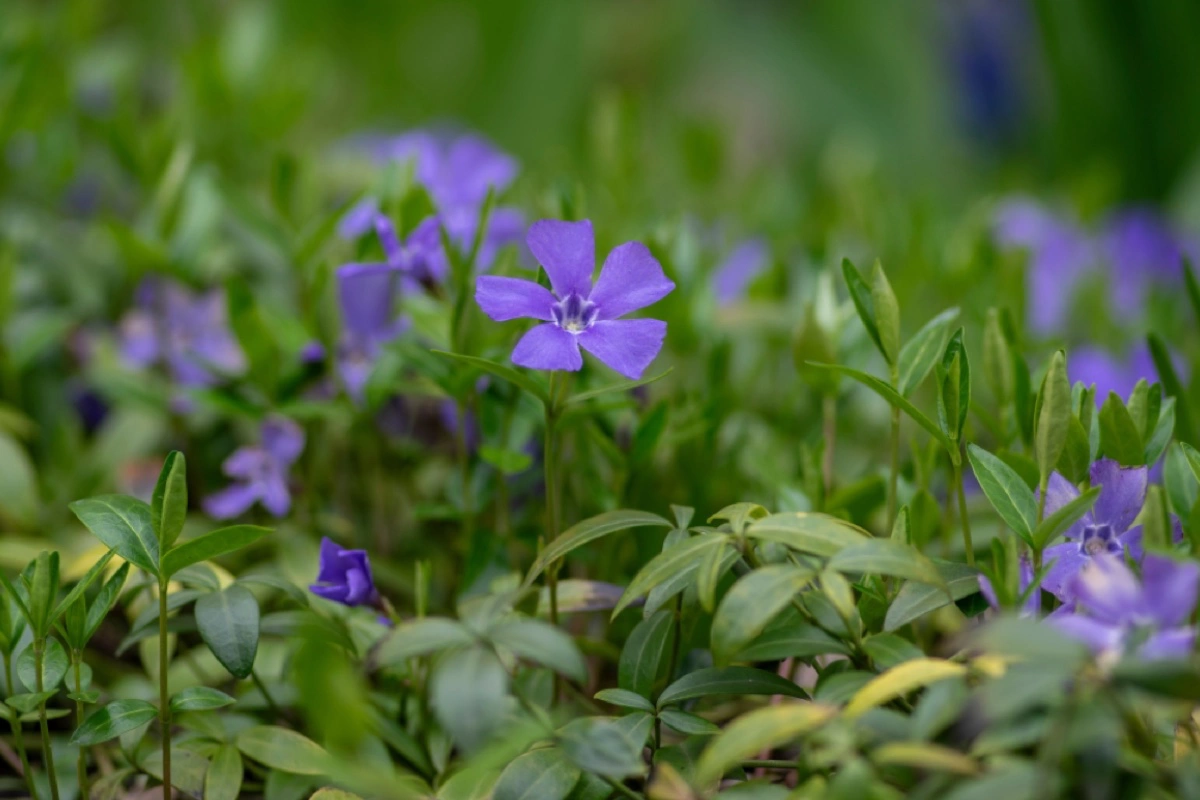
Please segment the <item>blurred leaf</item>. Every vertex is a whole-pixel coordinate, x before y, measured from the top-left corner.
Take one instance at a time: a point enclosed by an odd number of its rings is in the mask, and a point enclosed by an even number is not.
[[[802,622],[797,621],[784,626],[766,631],[743,648],[741,652],[731,659],[737,661],[763,661],[782,660],[789,657],[806,658],[819,655],[834,654],[850,655],[851,649],[846,643],[833,637],[818,627]]]
[[[326,773],[328,755],[322,747],[298,732],[272,725],[258,725],[241,730],[236,736],[236,745],[243,755],[269,768],[297,775],[320,775]]]
[[[214,754],[205,777],[204,794],[205,800],[237,800],[240,794],[243,780],[244,768],[241,756],[236,747],[230,744],[223,744]]]
[[[628,735],[615,721],[599,718],[582,718],[568,723],[559,733],[559,745],[568,758],[580,769],[598,775],[618,780],[644,773],[646,768],[642,760],[643,743]]]
[[[923,770],[947,772],[964,775],[975,775],[979,770],[979,765],[972,759],[947,746],[922,742],[888,742],[871,753],[872,760],[879,765],[890,766],[902,766]]]
[[[479,455],[482,460],[493,467],[506,476],[519,474],[529,469],[532,463],[532,457],[525,452],[485,445],[479,448]]]
[[[1175,398],[1167,398],[1163,403],[1158,419],[1150,433],[1146,443],[1144,458],[1145,464],[1155,464],[1162,455],[1174,435],[1176,423],[1176,403]]]
[[[629,391],[636,388],[656,382],[672,372],[673,368],[668,369],[652,377],[626,381],[573,395],[565,401],[565,406],[578,405],[608,393]]]
[[[799,552],[831,557],[845,547],[861,543],[869,533],[843,520],[821,513],[795,512],[768,516],[751,524],[746,530],[746,536],[762,541],[781,543]]]
[[[863,649],[872,660],[877,668],[881,670],[886,670],[908,661],[920,658],[924,655],[923,651],[916,645],[906,639],[892,633],[878,633],[867,637],[863,642]]]
[[[1176,371],[1168,349],[1160,337],[1153,333],[1148,336],[1148,345],[1155,368],[1167,396],[1175,400],[1176,426],[1177,437],[1181,440],[1193,444],[1197,443],[1196,433],[1191,413],[1190,399]]]
[[[580,683],[586,680],[587,668],[583,658],[570,636],[552,625],[529,619],[513,619],[501,623],[489,630],[488,634],[492,641],[503,646],[519,657],[554,670]]]
[[[706,747],[696,767],[694,784],[704,787],[713,786],[725,773],[761,752],[784,745],[818,728],[836,713],[835,708],[809,703],[785,703],[754,710],[739,717]]]
[[[720,732],[721,728],[715,724],[697,715],[674,709],[663,709],[659,715],[663,723],[679,733],[689,736],[694,735],[712,735]]]
[[[789,565],[780,564],[761,567],[741,577],[725,595],[713,618],[711,626],[711,647],[714,659],[719,665],[728,663],[766,628],[771,621],[813,577],[812,571]]]
[[[582,521],[563,532],[541,552],[525,577],[524,586],[531,586],[537,578],[548,566],[581,546],[614,532],[637,527],[654,526],[671,527],[670,522],[658,515],[647,512],[628,510],[613,510]]]
[[[899,383],[897,388],[902,396],[907,397],[918,388],[938,360],[943,351],[947,332],[951,323],[959,314],[959,309],[955,307],[942,312],[925,324],[901,349],[899,357]]]
[[[152,575],[158,576],[159,551],[158,540],[153,528],[151,509],[146,503],[131,497],[119,495],[106,495],[72,502],[69,508],[91,532],[118,555]]]
[[[683,676],[667,687],[658,698],[656,705],[660,708],[694,698],[718,695],[773,695],[777,694],[802,698],[807,697],[806,692],[794,683],[772,672],[749,667],[731,666],[720,668],[704,668]]]
[[[514,368],[484,358],[449,352],[436,349],[432,351],[438,355],[455,360],[493,375],[513,384],[544,404],[548,404],[550,400],[548,389],[528,374],[521,372]]]
[[[90,746],[107,741],[147,723],[158,716],[158,710],[150,703],[140,700],[117,700],[92,713],[71,736],[70,743],[77,746]]]
[[[707,613],[712,613],[714,608],[717,586],[722,576],[728,568],[732,566],[733,561],[725,558],[732,549],[728,546],[720,548],[715,547],[708,550],[697,566],[695,586],[699,603],[702,609]]]
[[[221,591],[204,595],[197,600],[194,611],[197,627],[203,640],[217,659],[234,677],[245,678],[249,676],[253,668],[259,640],[259,608],[254,595],[244,587],[234,584]]]
[[[853,303],[860,319],[866,329],[868,334],[879,350],[887,358],[877,322],[872,286],[868,284],[854,264],[847,258],[842,259],[842,271]]]
[[[54,637],[46,638],[42,661],[42,691],[56,689],[66,674],[69,666],[68,655],[60,642]],[[38,690],[36,662],[33,645],[31,644],[22,651],[15,664],[17,677],[30,693]]]
[[[492,793],[493,800],[564,800],[578,781],[581,772],[568,761],[559,748],[540,748],[519,756],[505,768]]]
[[[1200,700],[1200,668],[1193,662],[1180,659],[1145,660],[1134,658],[1125,658],[1113,669],[1112,678],[1116,685],[1139,689],[1153,694],[1194,703]]]
[[[864,686],[853,698],[843,711],[846,716],[855,717],[870,709],[915,690],[944,679],[965,674],[967,668],[961,664],[934,658],[920,658],[905,662],[883,673]]]
[[[971,380],[969,363],[962,337],[963,331],[960,327],[951,338],[947,345],[937,371],[939,380],[938,393],[938,405],[939,423],[942,429],[953,442],[961,441],[963,429],[971,405]]]
[[[34,466],[24,448],[7,432],[0,431],[0,514],[11,523],[21,528],[31,528],[36,524],[39,511],[39,494]]]
[[[373,659],[379,664],[392,666],[399,665],[412,658],[428,655],[438,651],[470,644],[476,639],[465,626],[454,620],[435,617],[428,617],[401,624],[388,632]]]
[[[508,713],[510,700],[508,693],[509,677],[504,667],[493,652],[482,647],[474,646],[450,652],[436,662],[429,685],[430,702],[439,722],[461,747],[468,752],[475,751],[489,739]]]
[[[643,620],[632,630],[621,652],[618,665],[618,685],[622,689],[649,699],[652,695],[654,686],[665,664],[664,660],[673,638],[671,630],[675,615],[671,611],[662,610]]]

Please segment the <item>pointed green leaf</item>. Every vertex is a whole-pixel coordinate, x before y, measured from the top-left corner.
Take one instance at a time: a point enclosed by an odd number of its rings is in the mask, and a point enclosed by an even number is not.
[[[569,761],[559,748],[540,748],[520,755],[505,767],[491,794],[492,800],[565,800],[579,780],[580,770]]]
[[[743,576],[730,588],[717,609],[711,625],[711,647],[715,661],[719,664],[727,663],[762,632],[772,620],[812,578],[813,571],[785,564],[764,566]]]
[[[828,568],[847,573],[884,575],[927,583],[944,588],[945,583],[932,561],[911,545],[888,539],[872,538],[842,550],[831,557],[827,564]]]
[[[671,527],[671,523],[661,516],[647,512],[630,510],[614,510],[583,520],[565,531],[547,546],[535,561],[525,579],[524,586],[531,586],[548,565],[562,558],[577,548],[611,533],[632,528],[649,526],[664,527]]]
[[[967,447],[969,460],[975,475],[985,495],[1007,525],[1024,540],[1032,545],[1032,534],[1036,524],[1037,504],[1033,492],[1016,472],[999,458],[972,444]]]
[[[949,340],[938,369],[939,383],[938,406],[939,424],[953,442],[960,441],[970,405],[971,397],[971,380],[969,363],[963,340],[963,331],[960,327]]]
[[[168,577],[193,564],[212,559],[248,546],[270,532],[269,528],[251,525],[235,525],[215,530],[190,540],[183,542],[166,553],[162,559],[161,569],[164,576]]]
[[[1165,393],[1169,397],[1175,399],[1176,418],[1175,425],[1177,435],[1180,440],[1193,444],[1197,443],[1196,432],[1191,413],[1191,405],[1188,393],[1178,375],[1169,351],[1162,339],[1155,334],[1150,334],[1147,340],[1152,359]]]
[[[634,601],[641,597],[667,578],[688,567],[703,564],[712,549],[723,550],[727,547],[728,535],[719,533],[710,533],[691,537],[665,550],[645,564],[630,582],[611,615],[614,618]]]
[[[1145,447],[1140,433],[1133,419],[1121,399],[1111,391],[1100,410],[1100,445],[1101,453],[1126,467],[1144,465]]]
[[[96,562],[55,608],[50,617],[51,623],[57,621],[67,609],[71,607],[83,595],[86,590],[107,565],[114,554],[110,550]]]
[[[159,541],[160,552],[168,551],[182,530],[187,515],[188,499],[186,480],[186,460],[180,451],[172,451],[167,457],[160,473],[152,496],[151,509],[152,524]]]
[[[235,584],[221,591],[202,596],[196,602],[194,612],[198,630],[202,638],[219,662],[236,678],[247,678],[253,668],[259,640],[259,608],[254,595],[245,587]]]
[[[522,659],[547,667],[578,682],[584,682],[587,674],[586,663],[570,635],[549,624],[534,620],[517,618],[499,623],[488,631],[489,639],[506,648]]]
[[[434,349],[432,352],[440,356],[452,359],[498,377],[516,386],[529,394],[544,404],[548,404],[550,400],[548,389],[528,373],[524,373],[512,367],[484,358]]]
[[[463,625],[455,620],[436,617],[428,617],[401,624],[387,633],[373,660],[380,665],[400,665],[409,659],[472,643],[476,637]]]
[[[751,524],[745,532],[748,537],[760,541],[780,543],[800,552],[823,556],[831,556],[845,547],[857,544],[870,536],[866,531],[839,518],[826,514],[810,512],[792,512],[772,515]]]
[[[884,631],[895,631],[926,614],[979,591],[978,572],[963,563],[934,560],[934,564],[946,585],[946,590],[930,584],[918,582],[908,582],[903,585],[889,607],[884,622]]]
[[[925,324],[901,349],[899,357],[899,382],[897,388],[902,396],[907,397],[918,388],[942,355],[949,326],[959,314],[959,309],[955,307],[942,312]]]
[[[1035,432],[1035,449],[1039,468],[1043,481],[1052,473],[1066,444],[1068,421],[1071,414],[1071,388],[1067,374],[1065,353],[1060,350],[1052,356],[1042,388]]]
[[[700,669],[683,676],[667,687],[658,698],[657,705],[660,708],[694,698],[723,695],[781,695],[803,698],[807,697],[806,692],[794,683],[772,672],[750,667],[730,666]]]
[[[632,691],[618,688],[611,688],[601,690],[595,694],[594,698],[602,702],[621,707],[630,708],[648,712],[654,712],[654,706],[644,697]]]
[[[1033,540],[1038,550],[1042,550],[1058,536],[1068,529],[1072,524],[1090,510],[1094,505],[1100,493],[1100,486],[1094,486],[1044,518],[1033,533]]]
[[[92,713],[72,735],[70,741],[71,745],[87,747],[107,741],[147,723],[157,716],[158,712],[154,705],[142,700],[117,700]]]
[[[260,725],[242,730],[236,737],[236,745],[243,755],[263,765],[279,771],[297,775],[321,775],[327,770],[328,754],[323,748],[303,735],[292,730],[276,726]]]
[[[214,754],[205,776],[204,791],[204,800],[236,800],[240,796],[244,773],[244,766],[240,753],[234,745],[224,744]]]
[[[158,575],[159,550],[158,540],[153,528],[151,510],[147,504],[134,498],[120,495],[107,495],[73,502],[69,507],[82,523],[107,546],[123,558],[152,575]]]
[[[876,320],[876,314],[872,289],[849,259],[844,258],[842,262],[842,271],[853,303],[868,334],[882,354],[884,349]]]
[[[621,652],[618,664],[618,684],[620,688],[646,698],[651,697],[660,672],[664,669],[666,656],[673,639],[672,626],[674,618],[672,611],[662,610],[639,622],[630,634]]]
[[[169,706],[172,712],[197,711],[216,709],[230,705],[236,702],[235,698],[213,688],[200,686],[186,688],[171,697]]]
[[[636,388],[656,382],[665,377],[673,371],[672,367],[652,377],[626,381],[587,391],[574,395],[566,400],[565,405],[569,406],[582,404],[597,397],[610,393],[629,391]]]
[[[741,765],[744,760],[754,758],[758,753],[784,745],[816,729],[837,713],[837,708],[811,703],[785,703],[758,709],[744,714],[731,723],[703,752],[696,766],[694,784],[703,787],[713,786],[727,772]]]

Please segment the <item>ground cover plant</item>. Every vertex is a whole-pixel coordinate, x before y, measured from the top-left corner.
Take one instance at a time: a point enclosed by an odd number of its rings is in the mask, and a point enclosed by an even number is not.
[[[0,796],[495,800],[1200,797],[1200,610],[1200,289],[1194,144],[1103,124],[1112,108],[1190,136],[1200,92],[1164,79],[1095,98],[1083,77],[1114,74],[1153,30],[1152,65],[1189,50],[1190,6],[1129,8],[1113,3],[915,4],[912,19],[874,4],[736,4],[436,4],[351,14],[321,5],[0,3],[0,775]],[[856,70],[812,40],[878,45]],[[831,127],[818,133],[772,110],[800,98]],[[952,124],[927,125],[931,97],[958,104]],[[887,124],[831,100],[849,97],[895,113]],[[1063,30],[1107,32],[1070,43]],[[707,89],[696,111],[691,74]]]

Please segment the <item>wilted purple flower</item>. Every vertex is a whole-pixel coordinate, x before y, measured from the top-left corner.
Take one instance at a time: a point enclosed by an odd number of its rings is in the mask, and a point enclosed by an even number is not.
[[[1052,562],[1041,586],[1065,602],[1072,600],[1073,579],[1094,557],[1107,554],[1121,556],[1127,549],[1136,560],[1142,556],[1142,527],[1130,528],[1142,507],[1147,493],[1148,471],[1146,467],[1124,468],[1111,459],[1102,459],[1092,465],[1090,471],[1091,484],[1101,486],[1095,505],[1069,528],[1065,534],[1068,541],[1046,548],[1044,556],[1046,564]],[[1050,478],[1044,511],[1050,515],[1080,495],[1074,484],[1055,472]]]
[[[126,314],[121,323],[120,348],[123,360],[133,366],[141,368],[162,362],[177,383],[186,387],[202,387],[212,385],[223,375],[239,375],[247,367],[243,354],[228,326],[227,310],[224,292],[216,289],[198,295],[177,284],[151,278],[140,286],[137,293],[137,308]]]
[[[668,294],[674,287],[646,246],[634,241],[613,248],[603,264],[598,281],[591,283],[596,259],[591,221],[571,222],[544,219],[530,226],[526,243],[549,277],[552,291],[531,280],[483,275],[477,281],[476,300],[484,312],[496,322],[528,317],[544,321],[525,333],[512,352],[513,363],[534,369],[578,371],[582,366],[581,346],[617,372],[631,379],[638,379],[660,351],[667,327],[663,320],[618,318],[654,303]]]
[[[382,346],[402,332],[405,326],[395,315],[398,270],[387,263],[345,264],[336,273],[344,333],[338,347],[337,367],[348,394],[359,401]]]
[[[352,550],[344,549],[325,536],[321,543],[317,583],[310,585],[310,591],[323,598],[349,606],[374,605],[380,597],[374,585],[369,559],[365,550]]]
[[[1048,621],[1067,634],[1082,641],[1098,654],[1116,656],[1131,650],[1144,659],[1186,658],[1193,649],[1196,631],[1186,624],[1195,606],[1200,579],[1200,567],[1193,563],[1179,563],[1166,556],[1147,555],[1143,564],[1141,584],[1119,556],[1105,556],[1096,558],[1072,578],[1071,593],[1076,599],[1076,614],[1053,615]]]
[[[758,237],[740,242],[717,269],[714,275],[713,283],[718,303],[723,306],[732,303],[742,298],[753,280],[766,269],[769,262],[769,252],[766,242]]]
[[[1022,556],[1019,560],[1018,571],[1018,596],[1026,591],[1033,582],[1034,573],[1032,565],[1026,557]],[[1030,616],[1035,617],[1041,612],[1041,593],[1040,588],[1031,592],[1019,612],[1021,616]],[[991,607],[998,610],[1001,608],[996,592],[989,578],[985,575],[979,575],[979,582],[980,590]]]
[[[303,430],[292,420],[282,417],[270,417],[263,422],[260,429],[260,441],[258,445],[239,448],[225,460],[222,468],[225,475],[237,480],[224,490],[206,498],[203,504],[206,513],[217,519],[228,519],[241,515],[256,502],[260,502],[273,516],[282,517],[290,511],[291,497],[287,483],[289,470],[304,448],[305,438]]]

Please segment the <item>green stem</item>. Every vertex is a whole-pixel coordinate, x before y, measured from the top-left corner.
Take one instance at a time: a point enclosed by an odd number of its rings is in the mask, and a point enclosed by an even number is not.
[[[169,665],[168,640],[168,614],[167,601],[168,589],[166,580],[159,580],[159,694],[160,709],[159,714],[162,742],[162,758],[163,800],[171,800],[171,746],[168,669]]]
[[[672,682],[677,669],[681,651],[682,626],[681,622],[682,614],[682,594],[676,596],[673,607],[672,638],[672,643],[668,666],[667,677],[668,685]],[[662,747],[662,723],[660,718],[655,716],[655,751]]]
[[[630,789],[620,782],[610,777],[604,777],[605,782],[607,783],[620,794],[625,797],[634,800],[643,800],[645,796]]]
[[[558,535],[560,518],[558,485],[559,483],[557,430],[558,406],[557,393],[559,381],[559,372],[553,371],[550,378],[549,399],[545,406],[544,478],[546,497],[546,527],[545,540],[547,544],[553,541]],[[546,572],[546,580],[549,602],[549,618],[551,624],[557,626],[559,622],[557,588],[557,575],[560,564],[556,561],[547,565]],[[559,676],[555,673],[554,681],[553,702],[557,702],[560,685]]]
[[[1044,518],[1045,512],[1046,499],[1048,490],[1049,475],[1045,475],[1040,477],[1039,486],[1036,522],[1039,527]],[[1036,573],[1041,568],[1042,556],[1042,550],[1038,547],[1033,547],[1032,552],[1033,568]]]
[[[11,722],[14,738],[14,742],[22,767],[23,775],[30,793],[32,800],[38,800],[37,790],[24,742],[23,730],[18,715]],[[14,693],[14,687],[10,654],[5,653],[3,658],[6,686],[10,695]]]
[[[467,398],[458,405],[457,412],[458,417],[457,446],[460,465],[460,474],[462,498],[462,511],[463,515],[462,528],[462,541],[464,547],[470,547],[474,524],[473,506],[471,494],[471,463],[467,429],[472,405],[471,399],[474,393],[473,389],[468,392]]]
[[[899,407],[892,407],[890,458],[890,468],[887,505],[888,509],[887,529],[889,531],[894,527],[898,504],[898,489],[901,413]],[[898,369],[894,365],[891,370],[891,383],[894,388],[898,382]]]
[[[963,482],[963,475],[961,462],[953,465],[953,475],[955,484],[960,515],[963,541],[968,565],[973,566],[975,561],[969,518]]]
[[[744,768],[760,768],[777,769],[794,770],[798,769],[797,763],[793,761],[769,759],[752,759],[741,762]]]
[[[59,796],[56,771],[54,766],[52,746],[49,733],[45,699],[39,703],[39,723],[42,742],[43,760],[48,776],[52,800],[58,800]],[[34,648],[36,679],[36,691],[41,694],[44,690],[44,659],[45,639],[34,640]]]
[[[252,669],[250,677],[263,696],[265,702],[272,715],[277,719],[282,719],[283,715],[281,710],[256,671]]]
[[[832,393],[824,395],[822,403],[823,409],[823,428],[824,450],[822,456],[822,470],[823,486],[826,505],[831,494],[834,474],[834,450],[836,435],[836,396]]]
[[[72,650],[72,661],[74,681],[74,690],[76,694],[76,709],[77,727],[82,725],[84,720],[84,704],[80,696],[82,692],[81,667],[81,653],[77,650]],[[78,754],[77,769],[80,797],[86,800],[90,795],[88,780],[87,761],[87,747],[80,745]]]

